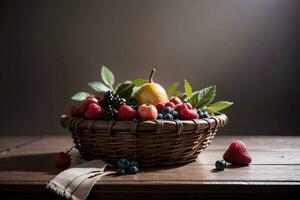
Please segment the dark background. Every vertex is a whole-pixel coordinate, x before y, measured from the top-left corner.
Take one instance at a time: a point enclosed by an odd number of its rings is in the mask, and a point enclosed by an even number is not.
[[[299,70],[300,60],[299,56],[300,44],[300,0],[250,0],[202,1],[198,0],[172,1],[121,0],[93,1],[0,1],[0,61],[1,71],[0,75],[1,107],[0,134],[67,134],[68,130],[63,130],[58,123],[60,114],[68,112],[71,101],[69,99],[75,92],[88,89],[87,82],[100,79],[100,66],[105,63],[114,73],[118,82],[141,77],[147,78],[151,67],[156,66],[157,70],[156,81],[166,87],[173,82],[188,79],[195,90],[213,84],[217,85],[217,100],[230,100],[236,102],[233,107],[225,111],[231,122],[218,134],[299,134]]]

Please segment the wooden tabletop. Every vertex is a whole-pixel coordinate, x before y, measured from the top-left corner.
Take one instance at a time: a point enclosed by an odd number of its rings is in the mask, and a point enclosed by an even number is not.
[[[99,196],[102,199],[130,198],[137,199],[168,199],[172,197],[174,199],[190,197],[196,199],[201,196],[206,198],[235,195],[235,197],[243,196],[244,199],[272,197],[277,198],[294,198],[291,194],[300,192],[300,137],[294,136],[217,136],[214,139],[212,143],[205,151],[201,153],[196,162],[181,166],[176,166],[165,168],[140,169],[141,172],[135,175],[116,176],[112,175],[106,176],[95,185],[90,195],[91,200]],[[53,159],[56,153],[72,146],[72,139],[68,136],[6,137],[1,136],[0,139],[0,193],[9,193],[15,197],[20,196],[25,199],[38,199],[42,196],[44,200],[47,192],[47,197],[56,199],[45,188],[47,181],[51,179],[60,172],[53,165]],[[223,153],[234,138],[242,140],[247,146],[253,158],[253,162],[250,166],[242,167],[230,166],[223,171],[216,171],[214,168],[215,161],[222,158]]]

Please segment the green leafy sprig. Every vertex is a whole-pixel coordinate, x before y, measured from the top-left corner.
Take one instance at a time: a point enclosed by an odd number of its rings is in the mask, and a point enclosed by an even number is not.
[[[106,66],[102,65],[101,70],[101,77],[103,82],[99,81],[97,81],[89,82],[88,84],[94,91],[99,92],[105,92],[109,90],[113,91],[118,95],[123,98],[128,99],[132,98],[132,95],[135,88],[138,87],[147,82],[147,80],[142,79],[138,79],[131,81],[126,81],[123,83],[117,84],[115,87],[115,77],[114,75]],[[75,94],[70,98],[73,100],[78,101],[82,101],[86,99],[91,94],[87,92],[82,91]]]

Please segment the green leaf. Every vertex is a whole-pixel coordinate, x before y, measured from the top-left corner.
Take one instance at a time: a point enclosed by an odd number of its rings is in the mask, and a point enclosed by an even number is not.
[[[190,84],[189,84],[187,80],[184,80],[184,86],[185,92],[189,99],[190,98],[192,97],[192,88]]]
[[[105,91],[109,90],[111,89],[104,84],[100,82],[94,81],[96,82],[91,82],[87,84],[94,90],[98,92],[107,92]]]
[[[175,92],[176,92],[178,88],[180,83],[178,82],[174,82],[176,83],[171,84],[169,88],[168,89],[167,93],[168,97],[169,97],[173,96]]]
[[[101,73],[102,79],[106,85],[107,85],[111,88],[113,88],[113,87],[115,80],[113,73],[105,66],[103,65],[101,69]]]
[[[137,80],[133,80],[132,82],[136,87],[137,85],[137,87],[142,85],[148,82],[148,80],[142,79],[135,79]]]
[[[213,100],[216,94],[216,87],[217,86],[213,85],[195,92],[193,93],[191,98],[189,99],[189,103],[191,103],[194,108],[202,108],[210,104]]]
[[[217,112],[225,109],[231,106],[232,104],[233,106],[233,102],[225,101],[220,101],[218,102],[217,102],[213,104],[212,104],[209,106],[205,108],[208,110]]]
[[[132,83],[125,83],[121,84],[118,88],[116,92],[116,94],[123,98],[128,99],[132,98],[131,97],[132,92],[135,85]]]
[[[73,100],[78,101],[82,101],[86,99],[86,97],[90,95],[89,93],[85,92],[79,92],[77,93],[70,98]]]

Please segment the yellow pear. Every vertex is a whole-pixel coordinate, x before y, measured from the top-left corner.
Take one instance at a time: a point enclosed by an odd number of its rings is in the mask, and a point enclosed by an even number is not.
[[[168,97],[166,92],[164,88],[160,85],[156,83],[153,82],[153,77],[156,70],[154,69],[152,69],[149,79],[149,83],[147,83],[143,84],[137,92],[135,96],[135,100],[137,101],[138,105],[147,104],[145,103],[151,104],[155,106],[160,103],[165,103],[168,101]]]

